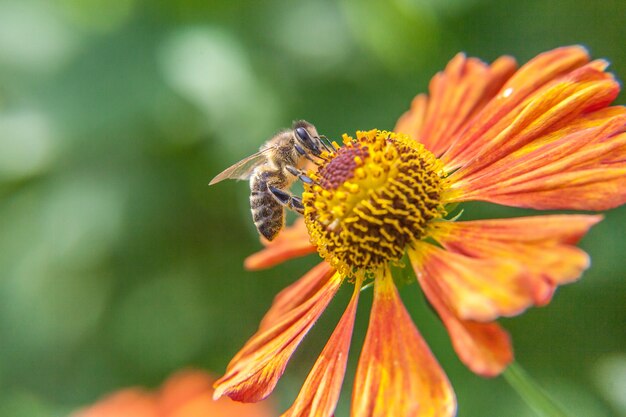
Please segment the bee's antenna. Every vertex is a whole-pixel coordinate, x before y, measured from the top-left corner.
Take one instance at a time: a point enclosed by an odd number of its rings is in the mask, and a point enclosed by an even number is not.
[[[320,141],[323,145],[326,150],[331,153],[335,151],[334,150],[332,147],[330,140],[324,135],[320,135],[319,137]]]

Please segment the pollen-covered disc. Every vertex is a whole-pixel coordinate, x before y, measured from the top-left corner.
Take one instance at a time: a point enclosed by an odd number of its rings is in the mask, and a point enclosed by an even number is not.
[[[303,197],[305,208],[305,219],[312,241],[322,256],[341,272],[348,275],[355,270],[372,270],[389,262],[400,260],[408,244],[424,237],[428,223],[445,215],[440,198],[442,190],[442,166],[438,159],[421,145],[405,136],[385,131],[373,130],[366,132],[357,132],[357,139],[344,135],[344,146],[338,149],[312,176],[316,184],[305,186]]]

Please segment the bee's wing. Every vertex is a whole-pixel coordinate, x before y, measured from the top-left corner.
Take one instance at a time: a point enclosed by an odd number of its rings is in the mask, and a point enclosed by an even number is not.
[[[249,178],[253,170],[267,161],[266,154],[275,148],[272,146],[263,149],[258,152],[247,157],[227,168],[212,179],[208,185],[212,185],[227,179],[244,180]]]

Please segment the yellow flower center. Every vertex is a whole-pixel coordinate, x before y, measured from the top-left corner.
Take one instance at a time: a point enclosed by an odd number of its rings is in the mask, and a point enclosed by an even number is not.
[[[319,253],[335,268],[347,276],[358,271],[372,271],[391,262],[396,262],[401,259],[408,245],[425,237],[428,222],[446,215],[440,197],[443,190],[443,171],[441,162],[420,144],[403,135],[385,131],[373,130],[366,132],[357,132],[356,139],[343,135],[344,147],[337,147],[335,152],[325,155],[325,161],[315,173],[309,173],[315,183],[306,186],[303,196],[305,222],[313,244],[317,246]]]

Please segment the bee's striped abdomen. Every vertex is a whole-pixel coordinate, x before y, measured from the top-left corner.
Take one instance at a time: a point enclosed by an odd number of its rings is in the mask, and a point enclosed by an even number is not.
[[[250,205],[254,223],[260,234],[270,241],[274,239],[283,227],[284,223],[284,208],[272,195],[268,188],[268,183],[272,184],[276,182],[277,178],[273,178],[272,174],[267,171],[260,171],[251,176],[250,181],[251,194],[250,197]]]

